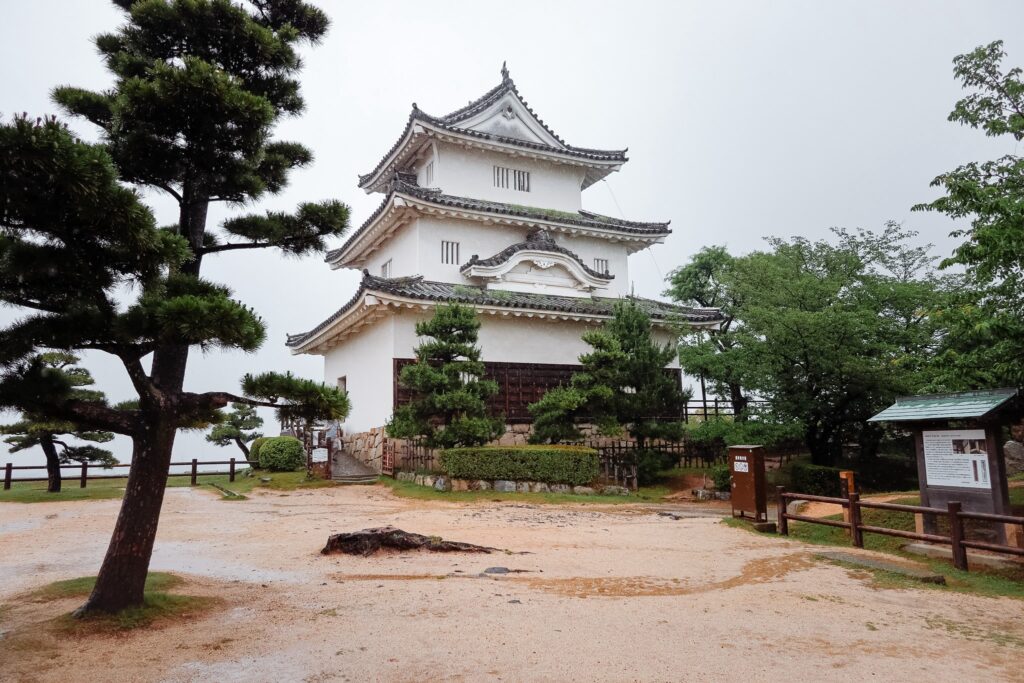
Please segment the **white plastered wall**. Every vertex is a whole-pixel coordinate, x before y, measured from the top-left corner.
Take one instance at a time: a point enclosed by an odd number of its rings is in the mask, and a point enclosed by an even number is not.
[[[419,241],[418,251],[419,269],[415,274],[421,274],[428,280],[444,282],[473,284],[460,273],[460,265],[441,263],[441,242],[445,240],[459,242],[460,261],[463,265],[475,254],[484,260],[508,247],[525,240],[529,229],[487,224],[471,221],[425,217],[417,220],[415,232]],[[609,270],[615,277],[607,285],[593,292],[594,296],[616,297],[628,294],[628,252],[625,244],[589,237],[575,237],[561,233],[552,233],[556,243],[577,253],[586,266],[593,268],[595,257],[609,260]],[[376,253],[370,263],[382,262],[387,259]],[[395,270],[395,275],[414,274]],[[393,264],[400,263],[397,257]],[[370,273],[378,274],[371,268]]]
[[[463,147],[446,143],[438,143],[435,148],[436,152],[433,187],[440,187],[445,194],[564,211],[578,211],[581,207],[581,188],[585,173],[582,167],[547,162],[480,150],[468,150]],[[493,166],[530,172],[530,191],[520,191],[510,188],[494,187]]]
[[[566,321],[495,315],[480,313],[479,345],[482,351],[481,360],[495,362],[577,364],[580,354],[590,352],[591,348],[582,339],[582,334],[596,326],[576,321]],[[396,358],[414,358],[413,350],[419,341],[415,334],[415,322],[429,318],[433,312],[414,313],[410,311],[398,314],[395,319],[394,345]],[[654,336],[659,344],[675,343],[674,333],[655,327]],[[678,368],[677,358],[667,367]]]
[[[364,266],[372,276],[382,276],[381,268],[385,262],[391,260],[391,277],[402,277],[418,275],[421,259],[420,249],[422,241],[418,233],[418,221],[413,221],[404,225],[391,235],[382,248],[371,253]]]
[[[324,382],[335,386],[339,377],[345,377],[352,408],[343,426],[346,434],[364,431],[384,425],[391,414],[393,399],[393,387],[392,383],[395,317],[387,316],[344,340],[324,355]]]
[[[414,358],[414,350],[420,341],[415,334],[415,323],[430,318],[433,312],[404,310],[395,312],[363,329],[324,354],[325,382],[334,385],[340,377],[344,377],[352,404],[352,411],[343,426],[347,435],[384,426],[391,416],[393,404],[393,358]],[[544,320],[501,316],[481,313],[479,341],[483,361],[526,363],[576,364],[580,355],[591,349],[580,338],[591,326],[581,322]],[[675,339],[670,332],[656,328],[654,337],[663,344]],[[678,363],[674,360],[669,367],[678,368]]]

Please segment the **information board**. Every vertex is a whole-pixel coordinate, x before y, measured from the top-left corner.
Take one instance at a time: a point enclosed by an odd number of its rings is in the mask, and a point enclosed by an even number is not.
[[[320,463],[328,461],[328,448],[312,448],[311,461],[314,463]]]
[[[939,430],[922,432],[927,485],[932,486],[945,486],[967,488],[991,489],[991,478],[989,470],[989,458],[985,431],[980,429],[967,430]]]

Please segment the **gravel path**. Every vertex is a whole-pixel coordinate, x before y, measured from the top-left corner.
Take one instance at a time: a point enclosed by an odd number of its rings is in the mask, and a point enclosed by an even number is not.
[[[183,592],[225,597],[226,606],[198,618],[126,635],[57,640],[35,625],[81,602],[25,603],[12,598],[37,585],[96,572],[120,501],[0,505],[0,584],[0,625],[1,679],[32,681],[497,681],[854,680],[1023,680],[1024,628],[1022,602],[924,590],[872,588],[869,576],[818,561],[813,547],[731,529],[712,516],[672,518],[646,508],[482,503],[460,505],[401,500],[382,487],[342,487],[287,493],[258,493],[247,501],[223,502],[204,489],[168,489],[153,569],[176,571],[190,580]],[[329,533],[390,524],[414,532],[509,549],[518,554],[456,555],[421,553],[359,557],[319,555]],[[496,565],[520,572],[483,574]]]

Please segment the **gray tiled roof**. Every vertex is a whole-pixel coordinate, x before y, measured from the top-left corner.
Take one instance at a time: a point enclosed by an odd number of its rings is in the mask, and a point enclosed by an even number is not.
[[[422,276],[395,278],[379,278],[364,271],[362,282],[354,296],[334,314],[309,332],[287,336],[286,344],[290,347],[298,347],[326,329],[358,304],[365,292],[379,292],[413,300],[547,311],[599,316],[610,316],[617,302],[624,300],[633,302],[655,321],[664,322],[714,323],[723,319],[720,311],[713,309],[697,309],[639,297],[610,298],[606,297],[569,297],[488,289],[481,287],[424,280]]]
[[[361,187],[380,172],[390,158],[400,147],[416,121],[422,121],[442,128],[455,133],[515,146],[599,161],[612,161],[623,162],[627,161],[626,150],[602,150],[569,145],[543,122],[524,100],[503,65],[501,83],[478,99],[455,111],[440,117],[433,116],[423,112],[414,102],[405,128],[395,143],[371,172],[359,176],[359,183]],[[506,137],[460,127],[458,123],[471,117],[484,110],[509,92],[514,93],[527,109],[547,132],[565,147],[557,147],[516,138]]]
[[[486,259],[480,259],[476,254],[459,269],[463,272],[474,266],[490,267],[499,265],[506,262],[518,252],[529,250],[563,254],[574,260],[585,272],[594,277],[606,280],[612,280],[614,276],[606,272],[602,273],[587,266],[576,253],[555,243],[555,242],[545,230],[536,230],[529,234],[526,241],[509,246],[500,252]]]
[[[325,261],[332,262],[351,245],[355,243],[384,211],[395,193],[402,193],[432,203],[447,207],[541,220],[564,225],[597,228],[632,235],[657,237],[670,235],[669,222],[648,222],[628,221],[586,211],[568,212],[448,195],[438,189],[424,188],[408,180],[403,173],[392,179],[390,190],[382,203],[351,236],[342,247],[327,252]]]

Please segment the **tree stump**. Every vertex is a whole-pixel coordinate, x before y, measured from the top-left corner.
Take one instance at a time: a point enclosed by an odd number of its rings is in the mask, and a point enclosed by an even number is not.
[[[386,526],[331,535],[321,553],[326,554],[338,552],[351,555],[369,556],[382,549],[405,550],[418,550],[423,549],[433,552],[462,552],[489,553],[500,549],[453,541],[447,541],[440,538],[407,532],[391,526]]]

